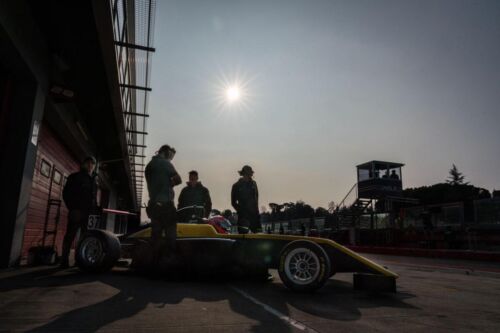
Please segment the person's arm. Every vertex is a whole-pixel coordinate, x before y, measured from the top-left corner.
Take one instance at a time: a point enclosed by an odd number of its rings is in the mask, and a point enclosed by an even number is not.
[[[170,161],[167,161],[167,167],[168,173],[172,186],[173,187],[174,187],[182,183],[182,180],[180,176],[175,169],[173,165]]]
[[[185,187],[181,192],[178,199],[178,207],[176,208],[180,209],[184,207],[185,207]]]
[[[255,192],[256,206],[254,207],[256,210],[258,215],[259,213],[258,198],[259,196],[257,184],[254,180],[253,182],[255,190]]]
[[[65,204],[68,209],[72,209],[74,194],[74,174],[72,174],[67,178],[66,183],[63,189],[63,200]]]
[[[233,208],[237,211],[239,211],[239,207],[237,195],[237,186],[235,183],[232,187],[231,194],[231,203]]]
[[[205,198],[204,202],[205,210],[205,217],[208,217],[212,209],[212,204],[210,194],[208,189],[206,187],[205,190]]]
[[[258,207],[258,202],[259,194],[257,185],[255,181],[254,180],[256,195],[256,201]]]
[[[171,177],[171,179],[172,185],[175,186],[179,185],[183,182],[182,181],[181,177],[177,174]]]
[[[92,194],[93,205],[93,209],[95,208],[97,214],[102,214],[102,206],[101,208],[102,203],[101,201],[102,197],[102,193],[100,193],[101,187],[101,180],[98,173],[94,173],[92,177],[93,177],[93,181],[92,183],[93,187]]]

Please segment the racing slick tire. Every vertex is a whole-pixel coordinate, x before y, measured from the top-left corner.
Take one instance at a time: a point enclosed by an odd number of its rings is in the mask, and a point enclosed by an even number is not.
[[[79,241],[75,253],[75,258],[76,264],[82,271],[90,273],[100,273],[108,271],[114,266],[120,257],[121,254],[120,243],[117,237],[113,234],[107,231],[94,229],[96,230],[88,230]]]
[[[280,277],[282,281],[289,289],[300,292],[312,292],[322,287],[330,277],[331,265],[329,258],[324,249],[317,244],[310,241],[302,240],[298,240],[290,243],[285,246],[280,255],[278,271]]]

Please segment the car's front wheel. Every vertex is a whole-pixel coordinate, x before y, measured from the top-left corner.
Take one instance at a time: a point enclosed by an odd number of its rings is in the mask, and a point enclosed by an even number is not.
[[[329,278],[331,269],[331,264],[328,256],[323,248],[317,244],[309,241],[298,240],[290,243],[283,249],[280,255],[280,262],[278,270],[281,279],[286,286],[294,291],[309,292],[315,291],[323,286]]]
[[[83,236],[78,243],[75,254],[75,260],[78,267],[85,272],[94,273],[104,272],[110,270],[116,263],[120,257],[120,242],[116,236],[109,232],[95,229],[96,230],[90,230],[86,233]]]

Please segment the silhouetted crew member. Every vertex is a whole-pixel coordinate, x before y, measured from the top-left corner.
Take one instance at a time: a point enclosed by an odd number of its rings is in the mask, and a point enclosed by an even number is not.
[[[306,232],[306,228],[304,224],[305,223],[302,223],[300,228],[301,230],[301,235],[304,236],[305,236]]]
[[[204,217],[208,217],[212,208],[212,204],[210,194],[208,189],[202,185],[199,180],[197,171],[194,170],[189,172],[189,180],[187,183],[186,187],[183,188],[180,194],[178,201],[178,209],[189,206],[204,206]]]
[[[79,229],[80,229],[82,234],[87,231],[89,215],[97,208],[97,178],[94,172],[96,164],[96,158],[89,156],[83,161],[79,172],[75,172],[68,177],[63,190],[63,200],[69,211],[67,227],[63,242],[61,261],[61,267],[65,268],[69,267],[69,255],[72,244]]]
[[[176,210],[174,202],[174,192],[173,187],[182,183],[181,179],[171,162],[175,154],[175,149],[167,145],[163,145],[145,168],[145,176],[150,200],[147,207],[147,213],[151,220],[151,239],[157,260],[161,250],[161,239],[165,231],[165,247],[167,251],[167,257],[171,257],[175,251],[176,231]]]
[[[395,170],[392,170],[391,174],[390,175],[390,179],[397,180],[399,180],[399,176],[397,175]]]
[[[250,166],[245,165],[239,173],[242,177],[232,186],[231,197],[231,202],[238,215],[238,233],[247,233],[249,228],[254,233],[262,231],[262,230],[258,208],[258,190],[256,182],[252,179],[254,172]]]

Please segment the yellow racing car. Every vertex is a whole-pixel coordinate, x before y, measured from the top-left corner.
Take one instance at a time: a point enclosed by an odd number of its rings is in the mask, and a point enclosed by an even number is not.
[[[253,234],[235,234],[218,232],[214,226],[203,220],[195,223],[177,223],[176,262],[169,268],[173,271],[189,274],[232,274],[253,275],[258,272],[265,272],[269,269],[277,269],[281,280],[290,289],[296,291],[313,291],[322,287],[332,275],[342,272],[354,272],[354,287],[390,291],[395,291],[395,283],[397,275],[386,268],[329,239],[311,237],[257,233]],[[152,248],[149,241],[152,229],[147,225],[141,230],[119,237],[109,232],[101,230],[89,230],[78,243],[75,256],[77,266],[83,271],[96,273],[110,270],[121,259],[132,259],[131,266],[137,269],[150,269],[154,264]]]

